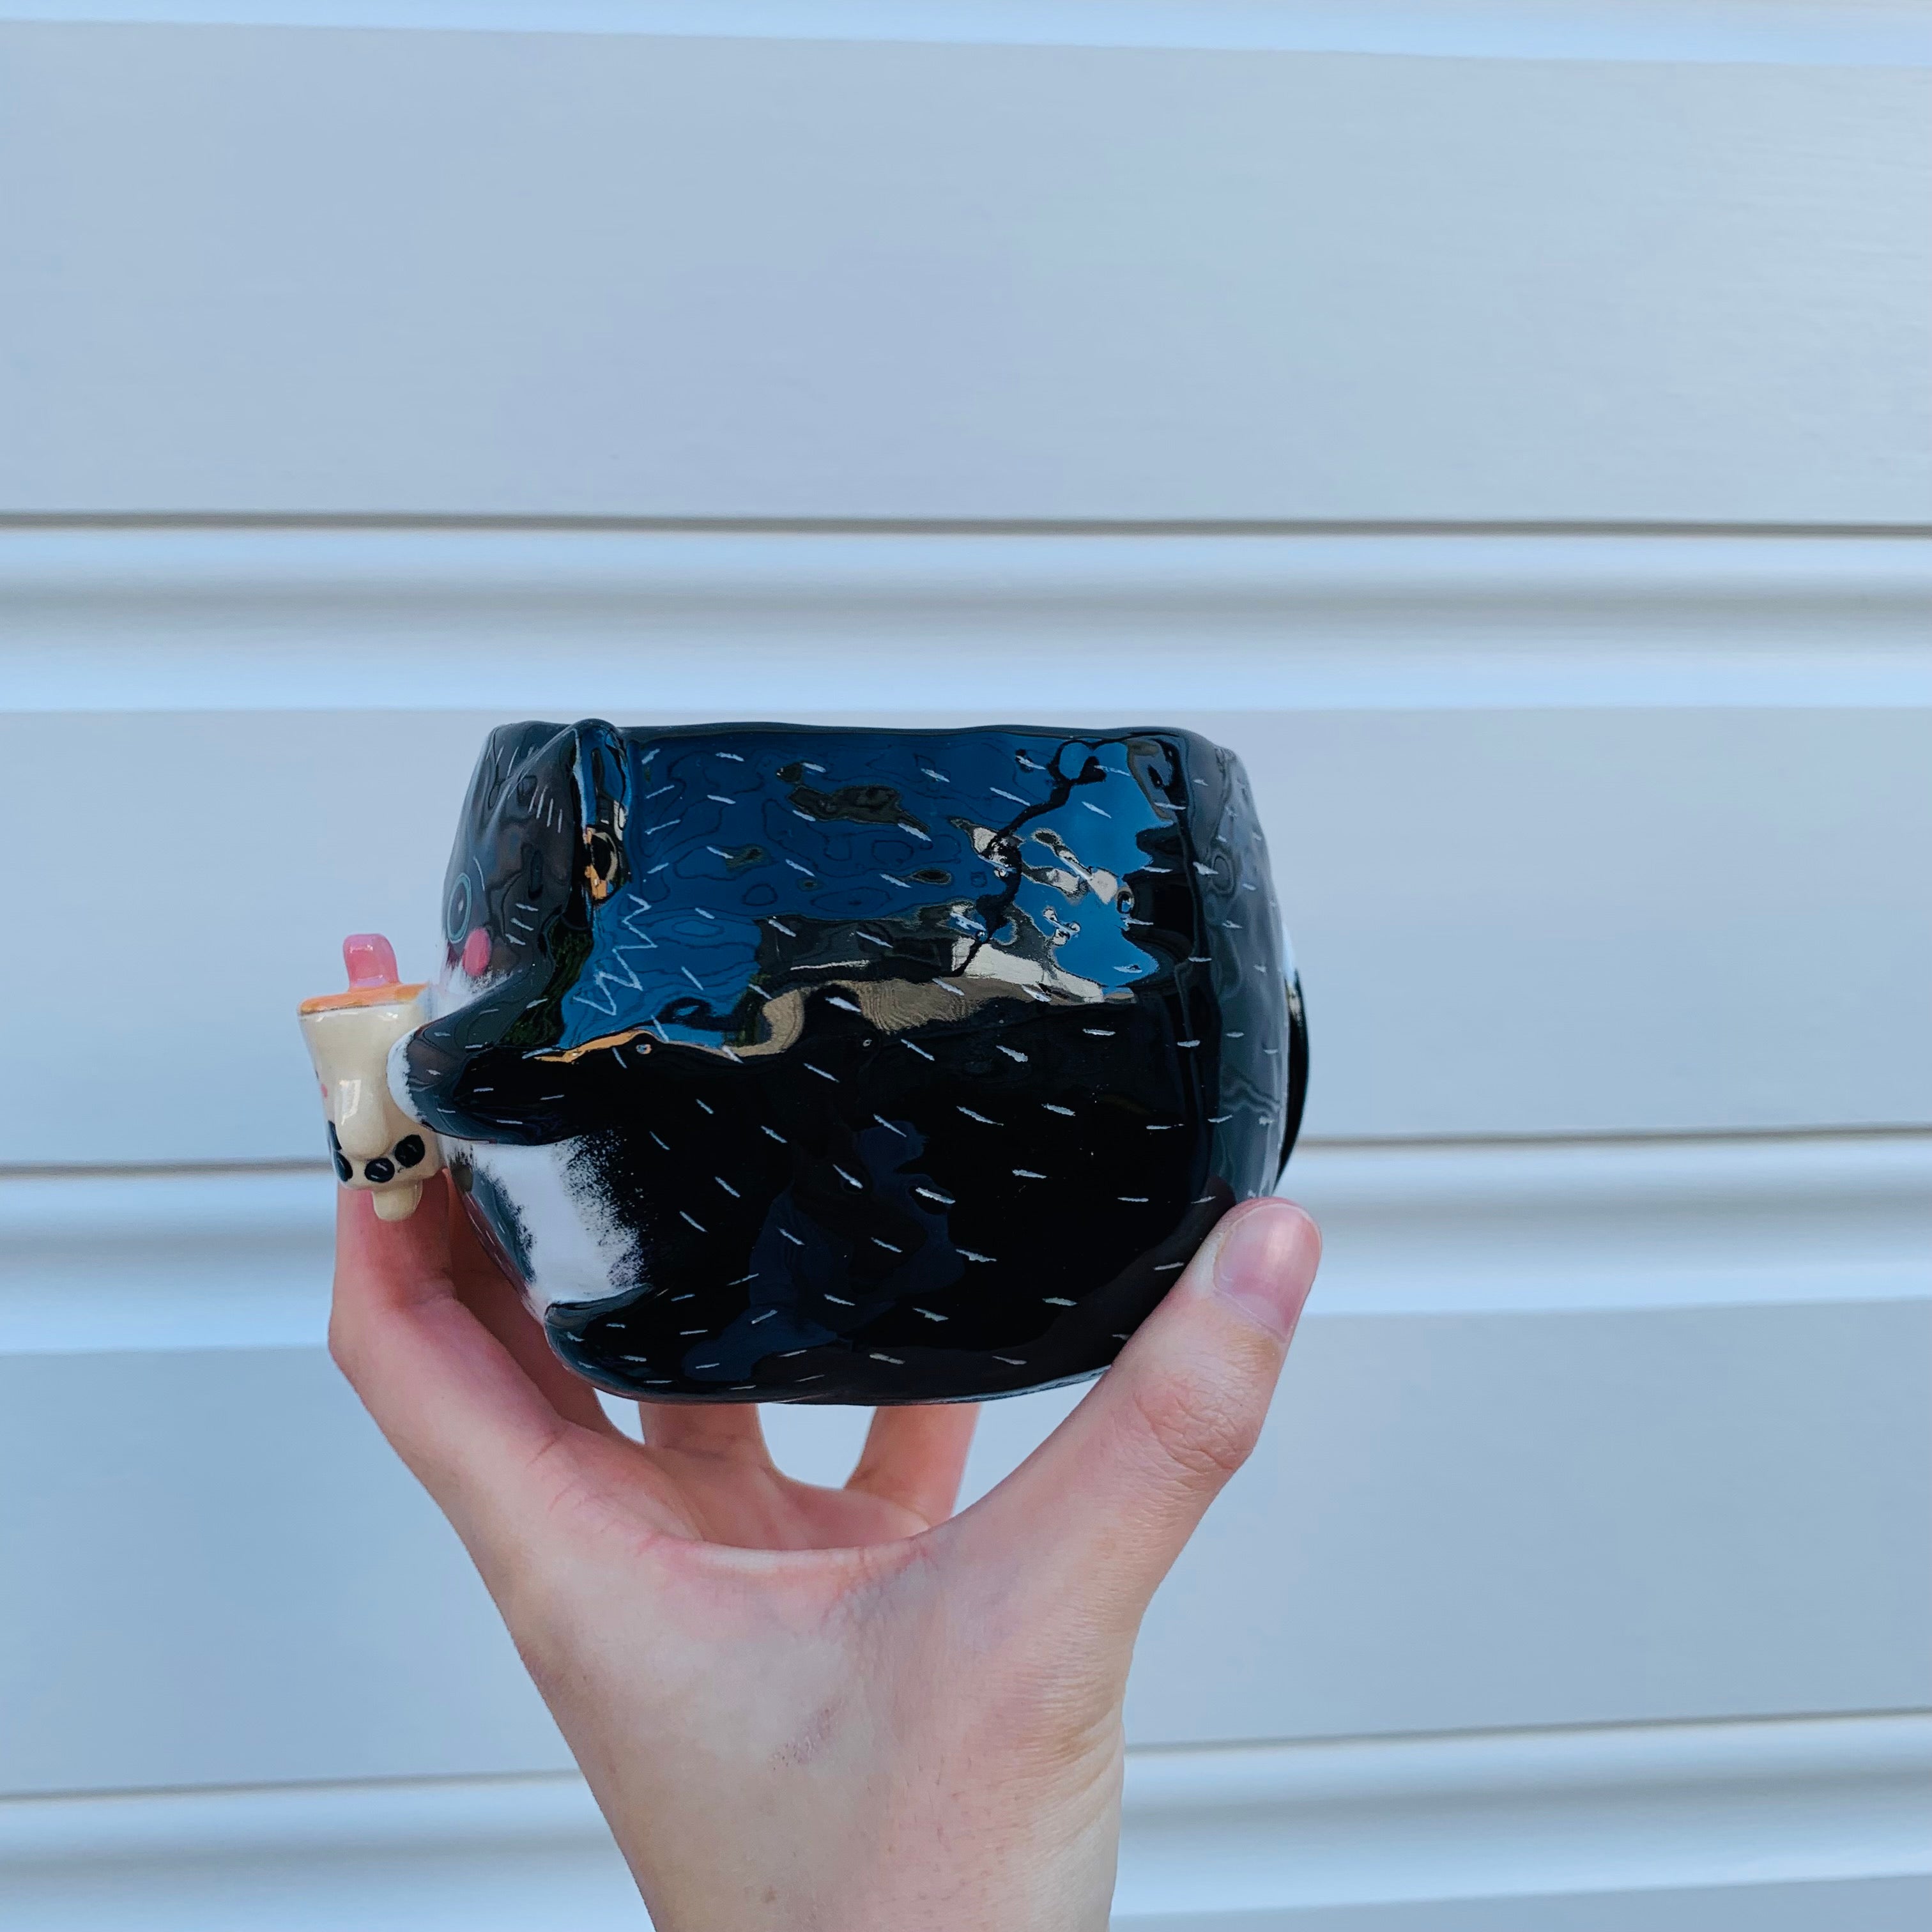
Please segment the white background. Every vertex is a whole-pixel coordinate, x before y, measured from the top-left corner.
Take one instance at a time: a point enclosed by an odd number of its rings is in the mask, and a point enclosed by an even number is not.
[[[1315,1088],[1290,1184],[1326,1220],[1330,1255],[1266,1440],[1155,1605],[1137,1664],[1119,1924],[1177,1932],[1882,1932],[1924,1923],[1932,1887],[1932,13],[1916,4],[154,4],[0,8],[0,1924],[52,1932],[640,1924],[621,1870],[455,1543],[390,1459],[322,1355],[329,1192],[292,1006],[336,981],[342,932],[382,926],[422,966],[460,785],[487,725],[514,716],[1040,718],[1191,724],[1240,748],[1256,780],[1310,998]],[[1054,1396],[991,1411],[973,1480],[992,1480],[1064,1407]],[[794,1465],[832,1470],[860,1419],[784,1414],[775,1426]]]

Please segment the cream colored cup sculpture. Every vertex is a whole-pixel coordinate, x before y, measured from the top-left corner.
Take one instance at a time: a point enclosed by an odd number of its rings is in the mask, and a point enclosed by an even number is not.
[[[380,935],[361,934],[344,940],[344,952],[350,982],[347,991],[304,1000],[298,1009],[299,1022],[320,1084],[335,1172],[344,1186],[374,1192],[375,1212],[385,1220],[401,1220],[413,1213],[421,1198],[423,1182],[442,1168],[436,1136],[396,1105],[387,1076],[391,1048],[430,1018],[424,985],[400,983],[393,949]]]

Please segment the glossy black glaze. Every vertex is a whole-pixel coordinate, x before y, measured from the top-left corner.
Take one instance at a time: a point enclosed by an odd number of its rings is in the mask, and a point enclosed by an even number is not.
[[[561,1357],[599,1385],[657,1400],[790,1400],[872,1404],[992,1396],[1090,1376],[1108,1363],[1227,1204],[1270,1187],[1294,1142],[1306,1084],[1306,1037],[1247,782],[1234,756],[1192,734],[1160,729],[1073,734],[1018,727],[921,733],[760,725],[626,730],[596,722],[506,727],[491,735],[475,775],[446,887],[444,1011],[406,1049],[412,1106],[446,1136],[474,1220],[530,1291]]]

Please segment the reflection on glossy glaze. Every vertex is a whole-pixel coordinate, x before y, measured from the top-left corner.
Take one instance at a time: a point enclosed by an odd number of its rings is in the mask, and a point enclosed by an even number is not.
[[[601,1385],[653,1399],[887,1402],[996,1396],[1089,1376],[1108,1363],[1227,1204],[1272,1186],[1298,1126],[1307,1065],[1299,990],[1285,954],[1265,849],[1239,761],[1196,735],[1168,730],[1073,734],[1018,727],[930,733],[750,726],[623,730],[596,722],[509,726],[492,734],[474,777],[446,885],[439,1014],[404,1050],[410,1104],[446,1137],[474,1220],[521,1281],[563,1359]]]

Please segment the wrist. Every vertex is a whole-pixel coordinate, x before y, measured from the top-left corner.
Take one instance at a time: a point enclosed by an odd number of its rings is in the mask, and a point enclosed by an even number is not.
[[[830,1766],[795,1768],[770,1801],[705,1807],[708,1816],[680,1819],[661,1809],[633,1820],[614,1814],[612,1826],[658,1932],[1106,1932],[1115,1878],[1122,1768],[1118,1747],[1099,1762],[1064,1766],[1046,1787],[995,1761],[986,1765],[986,1787],[878,1792],[871,1809],[852,1805],[853,1782]],[[716,1827],[728,1817],[752,1822],[724,1836]]]

